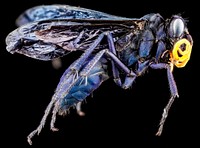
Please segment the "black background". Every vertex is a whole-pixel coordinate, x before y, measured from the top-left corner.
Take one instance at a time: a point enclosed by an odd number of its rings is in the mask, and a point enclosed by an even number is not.
[[[5,1],[0,10],[1,17],[0,38],[0,58],[1,70],[0,74],[1,96],[1,120],[3,132],[1,132],[2,137],[1,140],[5,143],[5,147],[9,147],[13,146],[22,148],[37,147],[64,147],[68,148],[75,147],[112,147],[116,146],[127,147],[155,147],[170,148],[174,146],[181,146],[198,147],[199,127],[198,121],[199,115],[199,106],[198,102],[199,96],[198,90],[199,86],[199,78],[198,74],[199,64],[198,52],[200,43],[198,40],[200,35],[199,32],[198,11],[195,7],[195,3],[187,2],[172,2],[168,1],[152,2],[123,0],[121,1],[102,0],[98,1],[92,0],[31,0],[19,0],[15,1]],[[7,34],[16,28],[15,24],[15,20],[21,12],[31,7],[43,4],[65,4],[84,7],[116,15],[128,17],[139,18],[146,14],[154,12],[160,13],[164,18],[169,17],[174,14],[180,13],[189,20],[188,25],[189,30],[194,40],[194,44],[191,59],[183,69],[174,69],[174,75],[179,92],[180,97],[176,99],[171,109],[161,137],[155,136],[163,109],[169,98],[169,92],[167,79],[165,70],[153,70],[141,77],[137,78],[136,82],[130,90],[123,90],[115,85],[111,79],[102,84],[100,88],[93,93],[93,98],[88,96],[87,101],[83,106],[83,110],[87,113],[85,117],[79,117],[72,109],[69,115],[64,117],[58,116],[56,125],[60,130],[56,132],[49,131],[49,124],[50,118],[48,118],[47,123],[39,136],[33,137],[33,145],[29,146],[26,140],[26,136],[38,125],[46,107],[52,96],[60,77],[64,71],[72,62],[76,57],[67,56],[62,58],[63,63],[63,67],[58,70],[53,69],[50,61],[46,62],[32,59],[21,55],[11,54],[6,51],[5,38]]]

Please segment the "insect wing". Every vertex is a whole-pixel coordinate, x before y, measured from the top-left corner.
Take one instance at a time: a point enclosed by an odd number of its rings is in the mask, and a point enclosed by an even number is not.
[[[140,27],[141,26],[137,26],[145,21],[140,19],[134,20],[104,20],[70,19],[53,19],[49,20],[37,21],[23,25],[18,28],[12,32],[7,36],[6,41],[7,46],[6,48],[9,52],[14,53],[16,52],[27,56],[33,58],[41,60],[51,60],[56,58],[61,57],[73,51],[80,50],[84,51],[85,49],[89,48],[96,38],[102,33],[108,32],[108,31],[112,33],[114,41],[115,41],[130,32],[130,31]],[[108,42],[104,42],[97,46],[97,50],[100,49],[104,49],[108,47]]]
[[[113,15],[112,15],[98,11],[93,10],[85,8],[78,7],[67,5],[60,5],[57,4],[53,5],[42,5],[33,7],[23,12],[16,20],[17,27],[18,26],[20,26],[30,22],[37,21],[53,19],[88,19],[107,20],[130,20],[130,18],[121,17]]]

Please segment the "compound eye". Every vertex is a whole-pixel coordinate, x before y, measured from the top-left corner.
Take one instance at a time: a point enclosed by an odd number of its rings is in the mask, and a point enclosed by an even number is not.
[[[181,36],[183,34],[185,26],[183,20],[180,18],[174,18],[176,19],[172,20],[171,24],[171,28],[170,26],[173,36],[173,37],[177,38]]]

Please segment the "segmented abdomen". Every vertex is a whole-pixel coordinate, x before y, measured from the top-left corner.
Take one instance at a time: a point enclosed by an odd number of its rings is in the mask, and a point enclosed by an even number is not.
[[[63,114],[64,113],[71,107],[82,101],[88,96],[96,89],[100,86],[102,82],[108,79],[108,75],[104,63],[100,62],[97,62],[96,64],[87,76],[82,76],[80,75],[78,79],[74,85],[70,90],[68,94],[63,98],[60,104],[60,107],[59,114]]]

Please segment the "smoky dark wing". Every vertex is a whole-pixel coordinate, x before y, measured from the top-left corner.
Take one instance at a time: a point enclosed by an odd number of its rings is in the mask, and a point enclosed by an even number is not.
[[[56,19],[86,19],[105,20],[129,20],[130,18],[121,17],[112,15],[98,11],[93,10],[85,8],[78,7],[66,5],[53,4],[55,5],[42,5],[33,7],[25,11],[17,18],[16,22],[17,26],[20,26],[30,22],[43,20]]]
[[[84,51],[85,49],[89,48],[94,41],[100,34],[108,31],[112,33],[114,41],[115,41],[129,33],[137,30],[140,31],[145,24],[145,20],[87,20],[69,19],[65,20],[64,18],[60,20],[52,20],[38,21],[30,23],[23,25],[10,33],[6,38],[7,51],[14,53],[19,53],[27,56],[33,58],[41,60],[51,60],[58,57],[61,57],[73,51],[80,50]],[[102,41],[100,45],[97,46],[96,50],[100,50],[103,49],[108,48],[108,44],[106,40],[104,42]]]

